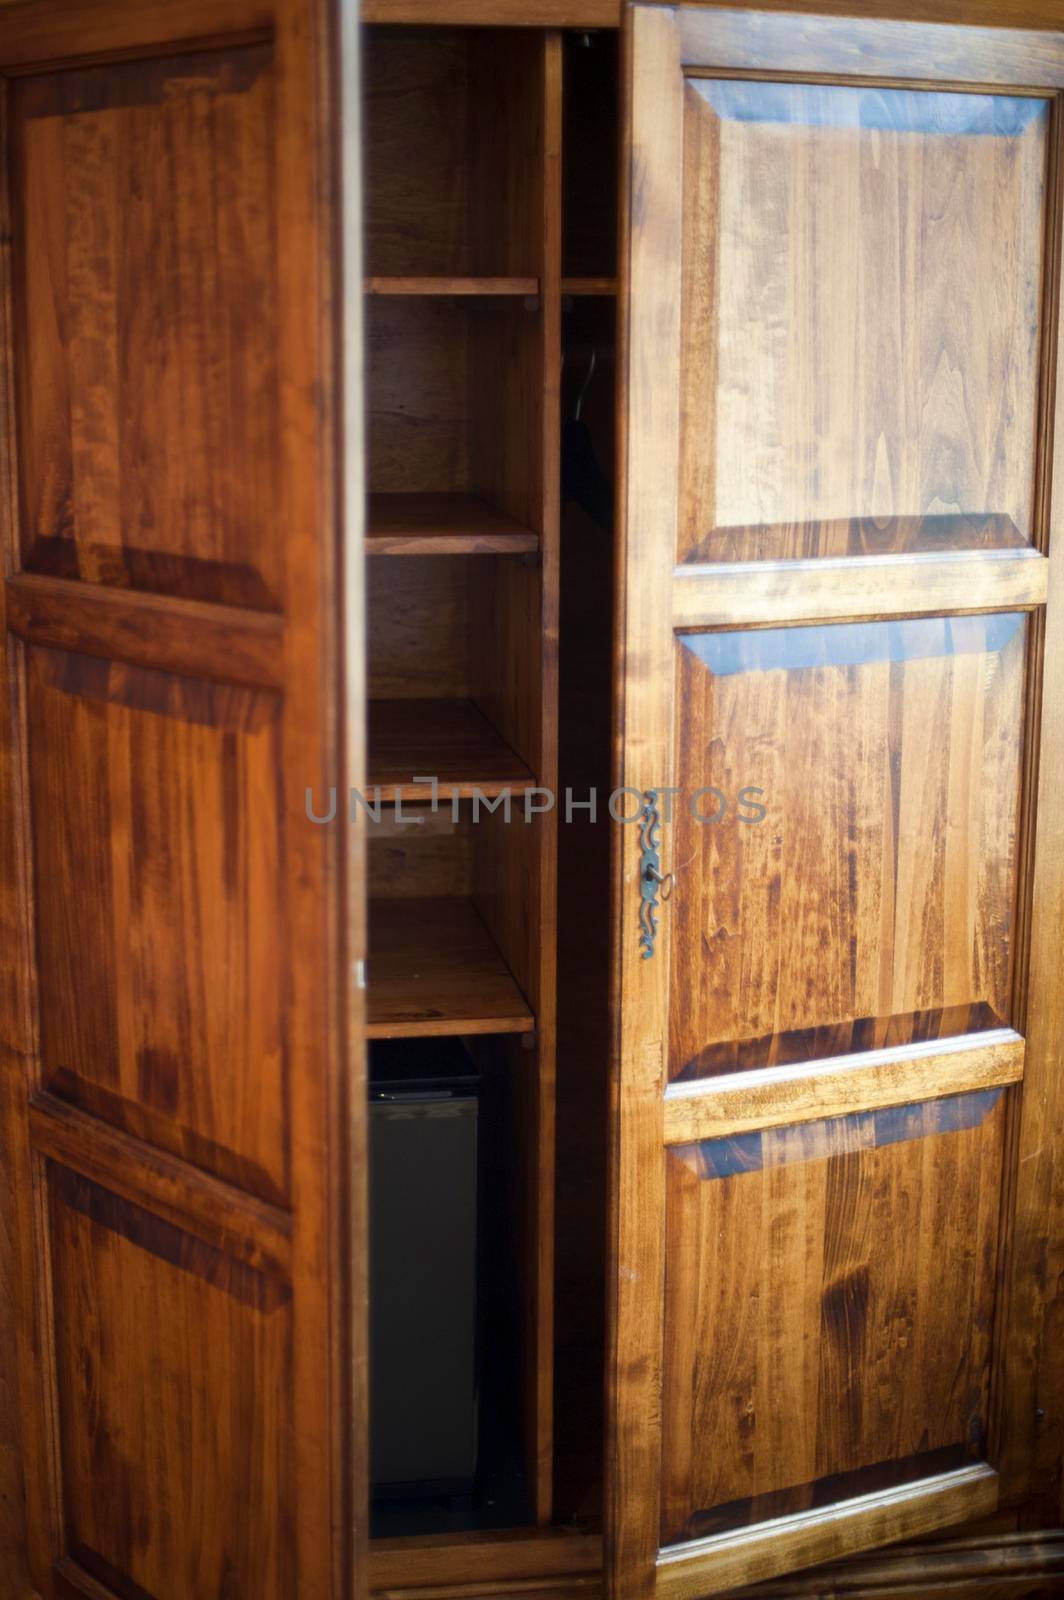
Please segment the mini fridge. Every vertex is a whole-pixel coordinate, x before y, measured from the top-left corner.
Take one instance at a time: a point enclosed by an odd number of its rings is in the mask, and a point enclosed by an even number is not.
[[[478,1133],[479,1085],[475,1067],[457,1040],[384,1041],[372,1047],[370,1061],[371,1478],[374,1500],[469,1494],[477,1472],[478,1214]]]

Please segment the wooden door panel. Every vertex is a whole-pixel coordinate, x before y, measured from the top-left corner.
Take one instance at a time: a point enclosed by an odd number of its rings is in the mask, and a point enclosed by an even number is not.
[[[932,1475],[985,1457],[991,1319],[994,1300],[1005,1090],[992,1090],[668,1148],[661,1544],[700,1538]]]
[[[11,832],[0,855],[5,1005],[0,1011],[0,1068],[19,1245],[19,1365],[30,1575],[43,1600],[203,1600],[204,1596],[328,1600],[357,1593],[362,1568],[365,1340],[361,995],[352,978],[364,953],[361,841],[307,821],[305,793],[361,786],[362,639],[342,618],[360,616],[361,457],[339,449],[338,351],[352,352],[345,416],[358,439],[357,327],[341,338],[334,196],[339,142],[358,164],[354,127],[339,141],[332,69],[338,13],[322,0],[157,0],[150,7],[25,0],[0,38],[0,413],[2,699],[0,824]],[[358,83],[346,38],[344,83]]]
[[[28,571],[263,609],[280,607],[281,549],[276,513],[276,212],[272,177],[275,129],[271,51],[264,44],[102,65],[17,79],[12,90],[14,269],[24,302],[16,326],[23,566]]]
[[[37,908],[42,1084],[53,1093],[276,1204],[287,1198],[286,1078],[281,1023],[284,961],[276,930],[281,925],[278,696],[263,691],[204,682],[59,650],[27,651],[28,748]]]
[[[154,1595],[173,1600],[200,1600],[207,1595],[253,1595],[282,1600],[294,1593],[290,1509],[276,1492],[291,1474],[291,1291],[287,1282],[254,1268],[60,1165],[47,1164],[55,1293],[54,1324],[67,1550],[79,1567],[119,1595]]]
[[[684,91],[685,187],[680,560],[729,561],[1022,546],[1032,543],[1048,106],[1047,99],[906,89],[688,78]]]
[[[674,808],[675,899],[670,912],[672,983],[685,1002],[671,1008],[670,1079],[691,1079],[1001,1027],[1011,1021],[1011,959],[1017,885],[1017,830],[1025,684],[1026,617],[1011,614],[678,635],[676,781],[685,800]]]
[[[931,1531],[1041,1491],[1054,1504],[1064,1461],[1059,1365],[1051,1350],[1064,1260],[1064,1222],[1045,1141],[1064,1138],[1059,1035],[1059,928],[1064,900],[1058,721],[1064,656],[1064,538],[1058,362],[1064,55],[1061,38],[905,24],[637,4],[630,5],[621,310],[623,507],[614,784],[642,797],[641,827],[621,830],[615,849],[613,1248],[606,1553],[611,1600],[697,1600],[863,1547]]]

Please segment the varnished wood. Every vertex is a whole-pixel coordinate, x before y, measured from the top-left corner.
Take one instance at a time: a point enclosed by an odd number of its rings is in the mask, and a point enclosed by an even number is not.
[[[665,1093],[664,1140],[669,1145],[733,1136],[764,1127],[778,1127],[878,1107],[907,1105],[961,1092],[970,1092],[1017,1082],[1023,1078],[1024,1041],[1009,1029],[939,1041],[936,1046],[910,1045],[816,1061],[670,1085]]]
[[[659,1560],[655,1593],[667,1600],[696,1600],[719,1589],[760,1582],[782,1570],[828,1555],[843,1555],[865,1542],[868,1529],[874,1530],[872,1542],[890,1543],[892,1539],[909,1538],[994,1509],[998,1496],[998,1476],[985,1466],[976,1466],[938,1479],[867,1497],[867,1501],[844,1502],[827,1510],[794,1517],[789,1528],[768,1524],[709,1541],[689,1554],[671,1553]]]
[[[1040,706],[1035,700],[1032,734],[1039,742],[1037,777],[1031,772],[1034,839],[1030,873],[1029,966],[1027,982],[1019,991],[1030,1078],[1025,1084],[1016,1127],[1014,1208],[1003,1310],[1007,1331],[999,1375],[998,1451],[1006,1493],[1041,1492],[1047,1503],[1060,1504],[1064,1419],[1056,1398],[1064,1377],[1055,1329],[1061,1312],[1056,1292],[1041,1301],[1033,1274],[1036,1257],[1048,1275],[1044,1283],[1057,1283],[1055,1262],[1064,1260],[1064,1212],[1061,1207],[1059,1152],[1064,1132],[1064,1095],[1061,1091],[1061,1038],[1052,1020],[1060,1008],[1061,968],[1053,955],[1058,919],[1064,912],[1064,799],[1053,776],[1064,757],[1061,699],[1064,682],[1064,400],[1059,344],[1064,287],[1060,279],[1064,221],[1064,182],[1058,149],[1053,225],[1055,229],[1056,312],[1049,373],[1056,381],[1053,421],[1046,510],[1050,550],[1049,593],[1045,616]]]
[[[825,1593],[854,1600],[881,1600],[885,1592],[901,1600],[952,1600],[959,1594],[978,1600],[1011,1600],[1049,1589],[1064,1571],[1064,1543],[1058,1530],[1020,1533],[987,1531],[975,1537],[921,1539],[869,1555],[854,1556],[823,1567],[756,1584],[757,1600],[822,1600]],[[402,1556],[382,1550],[391,1581],[378,1591],[383,1600],[462,1600],[483,1595],[483,1587],[471,1574],[477,1562],[478,1542],[466,1544],[466,1567],[456,1568],[455,1581],[412,1585],[403,1582]],[[527,1600],[599,1600],[603,1592],[598,1574],[530,1581],[526,1578],[494,1579],[493,1596],[522,1596]],[[531,1566],[538,1545],[534,1538],[518,1541]],[[749,1587],[728,1590],[728,1600],[751,1600]],[[421,1559],[415,1547],[410,1553],[412,1566]]]
[[[1012,1410],[1011,1361],[1025,1372],[1024,1334],[1005,1346],[997,1264],[1012,1254],[1010,1212],[1024,1021],[1014,1002],[1013,921],[1019,904],[1022,960],[1028,813],[1044,606],[1053,586],[1045,549],[1045,411],[1057,290],[1056,109],[1058,41],[1002,32],[939,39],[935,30],[634,6],[628,32],[629,144],[621,274],[624,551],[620,561],[616,784],[677,791],[683,811],[664,832],[662,870],[674,875],[652,962],[637,966],[638,841],[619,842],[614,905],[616,952],[607,1593],[615,1600],[652,1593],[655,1555],[666,1592],[696,1597],[824,1559],[839,1525],[849,1550],[895,1535],[872,1502],[832,1520],[871,1473],[905,1502],[905,1478],[971,1459],[976,1515],[995,1501],[999,1407],[1030,1430],[1016,1460],[1033,1459],[1033,1395]],[[907,231],[873,195],[902,105],[904,125],[937,106],[933,159],[972,176],[962,215],[979,257],[961,292],[984,304],[923,326],[935,303],[956,308],[936,239],[907,261],[898,319],[884,290],[862,318],[845,316],[846,287],[815,268],[821,242],[850,211],[886,233],[873,254],[882,267]],[[911,727],[916,743],[890,765],[891,840],[878,855],[866,807],[876,785],[857,779],[847,800],[812,794],[885,745],[854,704],[835,726],[831,678],[856,693],[865,668],[839,644],[862,637],[861,617],[901,640],[929,627],[949,644],[890,651],[890,747]],[[832,1081],[832,1061],[869,1050],[872,1073],[903,1043],[933,1058],[951,1035],[977,1061],[981,1034],[1012,1027],[981,1061],[1003,1084],[928,1098],[886,1074],[857,1111]],[[864,166],[856,211],[829,190],[847,171],[842,90],[775,82],[793,70],[826,81],[913,78],[946,98],[908,103],[904,88],[876,89],[876,168]],[[953,427],[931,390],[944,339],[981,428],[936,505],[929,447]],[[901,911],[901,969],[882,943],[867,972],[891,1000],[855,1006],[843,1026],[825,992],[837,953],[843,982],[861,984],[869,937],[890,925]],[[907,422],[873,424],[913,375],[858,343],[882,311],[892,352],[912,344],[921,393]],[[783,630],[817,690],[777,717],[768,700],[789,669],[772,649],[781,623],[821,625]],[[770,1517],[815,1504],[791,1541],[773,1521],[731,1569],[729,1521]],[[730,793],[731,826],[698,827],[683,802],[701,784]],[[805,376],[793,407],[758,352],[778,335]],[[804,1150],[840,1176],[821,1207],[783,1151]],[[733,806],[748,783],[779,803],[762,836]],[[780,156],[747,171],[738,226],[729,165],[781,137]],[[874,1409],[893,1384],[919,1400],[902,1434]],[[909,1231],[910,1206],[938,1212],[933,1264]],[[1018,254],[1003,267],[996,250],[996,208],[1012,209]],[[831,408],[852,374],[871,398],[832,424]],[[807,1347],[828,1363],[815,1405],[802,1377]],[[663,1094],[662,1030],[671,1017],[670,1074],[699,1083]],[[948,728],[930,737],[940,673],[950,678]],[[802,973],[788,998],[762,963],[778,959]],[[1012,100],[954,96],[957,85],[1016,87]],[[932,1512],[934,1527],[970,1513],[948,1491]],[[682,267],[682,320],[657,300]],[[860,441],[871,424],[888,452],[886,475]],[[687,654],[713,674],[712,705],[701,700]],[[919,213],[925,203],[915,178],[893,194]],[[790,829],[808,801],[808,857]],[[990,141],[973,142],[979,106],[995,123]],[[677,512],[679,566],[661,555]],[[767,786],[756,776],[769,751],[782,762]],[[995,410],[1001,382],[1018,396],[1006,417]],[[838,1118],[818,1123],[812,1110],[821,1092]],[[660,1165],[665,1146],[670,1202],[662,1217]],[[857,1221],[869,1203],[887,1208],[867,1230]],[[740,708],[731,695],[747,673],[753,696]],[[808,769],[796,752],[807,737],[817,752]],[[807,138],[793,189],[787,166]],[[676,676],[675,764],[668,760]],[[821,138],[832,159],[815,180]],[[734,1016],[713,1011],[741,990]],[[764,460],[743,457],[764,435]],[[832,371],[826,409],[816,387]],[[857,1176],[870,1161],[884,1181]]]
[[[277,318],[270,245],[273,84],[269,47],[249,44],[235,49],[105,65],[17,79],[11,105],[16,293],[23,307],[16,321],[22,564],[28,571],[270,611],[280,609],[281,542],[276,536],[277,375],[268,329]],[[149,386],[154,403],[145,405],[139,385]]]
[[[689,77],[685,82],[684,408],[680,556],[684,562],[932,553],[1033,544],[1041,277],[1049,99],[855,87]],[[845,216],[852,247],[840,253],[831,247],[836,219]],[[758,28],[773,21],[749,14],[751,61],[758,61]],[[952,266],[963,237],[968,269],[957,283]],[[958,424],[954,395],[959,391],[975,428]],[[1002,229],[1015,246],[1005,260],[995,245]],[[756,215],[773,225],[751,225],[748,196],[758,193]]]
[[[440,796],[445,800],[458,796],[471,797],[476,790],[491,798],[508,789],[518,796],[535,782],[531,773],[471,701],[446,700],[371,701],[369,714],[368,799],[379,787],[381,799],[430,800],[434,794],[429,778],[438,779]]]
[[[17,71],[95,56],[121,56],[153,52],[168,53],[194,42],[215,42],[267,36],[273,23],[274,7],[261,0],[183,0],[178,8],[167,0],[155,0],[138,7],[135,18],[130,18],[110,0],[94,0],[58,10],[51,0],[23,0],[5,7],[3,37],[0,46],[0,68]]]
[[[524,1032],[534,1028],[533,1015],[470,901],[458,898],[420,899],[379,899],[370,906],[371,955],[367,1037],[377,1038]]]
[[[525,0],[364,0],[363,13],[367,21],[382,23],[447,24],[612,29],[623,25],[623,5],[614,0]],[[1008,0],[1001,6],[993,0],[876,0],[870,5],[867,0],[761,0],[756,10],[771,12],[814,13],[844,18],[878,16],[910,21],[1053,30],[1060,19],[1055,0]]]
[[[795,21],[768,12],[690,5],[677,8],[683,63],[725,72],[730,69],[865,78],[901,78],[936,83],[961,83],[1053,89],[1064,87],[1064,41],[1058,31],[1034,32],[1000,26],[955,28],[929,17],[916,29],[901,21],[854,17],[841,24],[831,17],[804,16]]]
[[[540,543],[538,535],[476,497],[457,495],[415,495],[387,494],[372,497],[368,509],[366,554],[371,555],[411,555],[422,554],[457,555],[474,553],[507,554],[536,552]]]
[[[672,1009],[669,1078],[711,1077],[734,1066],[763,1066],[1002,1026],[1009,1022],[1011,969],[1009,932],[1017,885],[1016,828],[1021,772],[1020,742],[1027,640],[1021,614],[678,637],[677,673],[683,708],[674,780],[688,796],[705,786],[703,801],[678,807],[673,827],[677,896],[669,914],[673,987],[694,986],[685,1004]],[[764,804],[763,820],[748,822],[744,794]]]
[[[5,395],[4,538],[9,607],[4,765],[18,838],[3,873],[5,939],[4,1148],[14,1146],[19,1201],[21,1392],[30,1569],[40,1594],[195,1591],[233,1584],[261,1595],[349,1593],[360,1535],[350,1453],[359,1397],[351,1161],[359,1153],[361,1065],[352,1054],[339,924],[344,821],[329,835],[306,826],[303,784],[336,778],[343,604],[337,587],[334,247],[331,212],[330,13],[306,0],[280,0],[266,12],[243,6],[30,6],[6,12],[2,49],[23,68],[5,122],[13,196],[2,297],[19,387]],[[364,782],[357,752],[339,781]],[[289,1096],[280,1058],[300,1080]],[[255,1008],[235,997],[250,979]]]
[[[539,279],[532,277],[469,277],[441,275],[425,277],[403,276],[379,276],[367,278],[365,285],[366,292],[371,295],[409,296],[414,295],[477,296],[488,295],[511,295],[534,296],[539,294]]]
[[[614,648],[614,784],[640,792],[660,785],[671,770],[673,657],[670,585],[677,527],[675,439],[679,423],[679,380],[682,117],[675,90],[680,65],[679,38],[672,13],[636,6],[622,42],[622,140],[618,355],[618,524]],[[642,961],[638,943],[639,840],[635,829],[614,830],[611,920],[613,979],[609,1217],[606,1471],[604,1521],[606,1593],[625,1600],[649,1600],[655,1591],[661,1481],[661,1328],[664,1287],[664,1191],[660,1179],[668,1020],[667,942],[656,960]]]
[[[705,1537],[826,1506],[985,1458],[990,1318],[993,1303],[1005,1102],[1001,1089],[671,1148],[665,1160],[668,1215],[665,1311],[661,1544],[683,1548]]]
[[[1045,558],[1034,552],[1015,554],[998,552],[967,556],[959,554],[930,561],[887,557],[887,567],[879,558],[740,563],[711,566],[700,564],[677,567],[672,609],[675,627],[711,627],[726,624],[766,624],[783,620],[831,620],[921,613],[1033,608],[1045,602],[1049,572]]]
[[[201,1574],[247,1573],[256,1593],[278,1599],[292,1590],[296,1548],[272,1510],[277,1468],[291,1438],[291,1416],[285,1404],[260,1405],[261,1395],[284,1390],[285,1346],[292,1333],[291,1299],[287,1287],[205,1245],[103,1189],[56,1166],[48,1169],[56,1279],[56,1315],[65,1514],[70,1557],[108,1588],[127,1586],[132,1571],[157,1593],[174,1584],[194,1590]],[[175,1483],[167,1431],[179,1421],[164,1408],[174,1391],[183,1395],[183,1424],[202,1440],[198,1472]],[[129,1516],[118,1516],[95,1488],[104,1472]],[[237,1526],[220,1510],[240,1493],[245,1513]],[[216,1495],[206,1515],[197,1503],[199,1486],[210,1481]],[[146,1526],[156,1531],[146,1547],[137,1530]],[[185,1535],[193,1520],[199,1523],[199,1538]],[[159,1418],[154,1428],[145,1426],[145,1414]]]
[[[287,1277],[291,1270],[291,1219],[289,1213],[265,1203],[250,1203],[243,1194],[207,1174],[190,1173],[186,1164],[119,1130],[109,1127],[45,1091],[37,1091],[31,1100],[30,1123],[35,1147],[47,1158],[149,1209],[172,1224],[197,1234],[221,1250],[267,1272]]]
[[[478,1535],[460,1539],[445,1535],[373,1540],[370,1549],[370,1580],[372,1592],[419,1588],[479,1580],[481,1584],[540,1581],[557,1576],[597,1573],[601,1568],[601,1538],[552,1528],[538,1533],[528,1531]]]
[[[106,588],[94,595],[78,582],[19,573],[7,580],[8,628],[25,642],[175,672],[276,690],[282,686],[280,661],[283,627],[280,617],[236,608]]]

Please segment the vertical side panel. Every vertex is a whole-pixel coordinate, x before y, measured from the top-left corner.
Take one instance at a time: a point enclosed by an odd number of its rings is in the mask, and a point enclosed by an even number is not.
[[[622,140],[617,417],[619,503],[615,634],[614,785],[641,793],[671,782],[672,704],[671,572],[676,535],[683,123],[679,42],[674,12],[636,6],[627,9],[622,76],[625,123]],[[654,1593],[660,1490],[661,1323],[663,1288],[662,1094],[667,1034],[668,938],[665,932],[654,960],[642,961],[639,946],[639,830],[619,826],[614,829],[611,926],[614,949],[612,1039],[605,1550],[608,1594],[646,1600]]]

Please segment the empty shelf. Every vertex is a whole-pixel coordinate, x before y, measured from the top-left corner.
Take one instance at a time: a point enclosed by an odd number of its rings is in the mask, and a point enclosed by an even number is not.
[[[498,276],[478,277],[434,275],[430,276],[370,276],[365,281],[365,292],[371,295],[442,296],[530,296],[539,294],[539,279],[535,277],[502,277]]]
[[[538,535],[477,497],[462,494],[392,493],[369,496],[366,536],[366,554],[408,555],[507,554],[538,551]]]
[[[471,796],[475,789],[486,796],[496,796],[507,787],[518,793],[535,786],[533,775],[478,708],[468,699],[389,699],[369,702],[368,779],[370,794],[379,786],[382,799],[431,800],[432,785],[414,778],[437,778],[442,799]]]
[[[457,898],[374,899],[370,902],[369,923],[370,943],[367,1034],[371,1038],[526,1032],[534,1027],[531,1011],[471,901]]]
[[[615,277],[563,277],[561,281],[561,290],[564,295],[576,297],[608,297],[617,294],[617,281]]]

